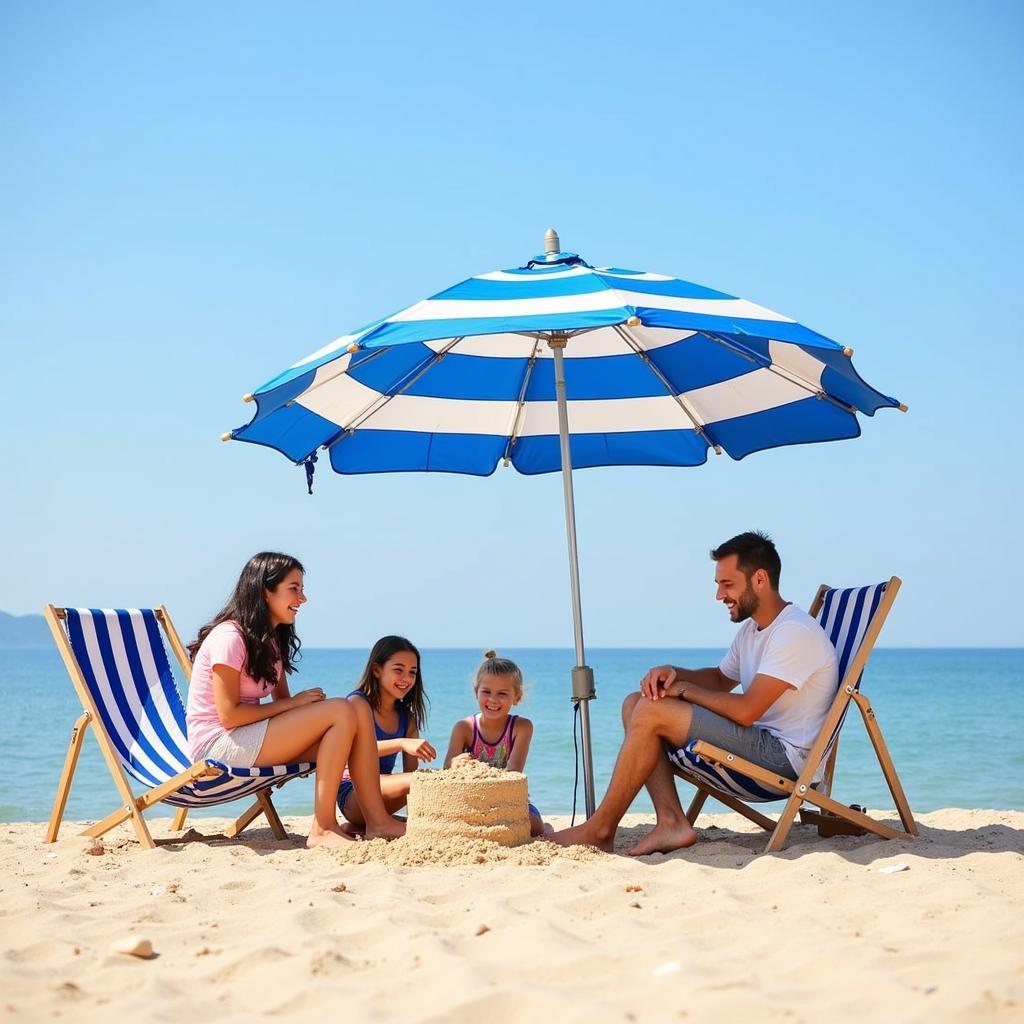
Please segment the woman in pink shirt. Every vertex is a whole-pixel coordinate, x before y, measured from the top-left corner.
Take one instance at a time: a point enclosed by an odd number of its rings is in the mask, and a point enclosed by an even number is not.
[[[315,808],[307,846],[338,845],[351,841],[338,824],[334,805],[345,762],[361,793],[368,793],[370,806],[365,808],[368,838],[392,838],[404,833],[404,824],[386,812],[380,790],[376,736],[358,727],[354,708],[343,698],[326,699],[321,687],[290,694],[287,675],[296,670],[300,644],[293,625],[300,607],[305,603],[303,566],[294,557],[265,551],[253,556],[243,569],[230,600],[211,622],[203,626],[189,650],[193,663],[186,718],[191,754],[197,760],[209,758],[239,767],[266,766],[300,762],[316,762]]]

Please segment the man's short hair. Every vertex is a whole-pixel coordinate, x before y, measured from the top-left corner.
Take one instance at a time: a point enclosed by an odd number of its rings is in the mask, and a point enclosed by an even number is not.
[[[747,531],[731,538],[709,552],[713,561],[719,561],[731,555],[737,555],[737,565],[748,580],[757,569],[762,569],[767,573],[772,587],[775,591],[779,590],[781,570],[781,559],[773,542],[767,534],[759,531]]]

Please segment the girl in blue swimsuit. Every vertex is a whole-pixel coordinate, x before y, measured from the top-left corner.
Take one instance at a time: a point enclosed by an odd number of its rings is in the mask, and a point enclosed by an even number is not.
[[[418,650],[409,640],[398,636],[386,636],[377,641],[372,649],[358,686],[347,697],[355,708],[359,726],[375,731],[379,761],[381,794],[388,813],[393,814],[406,805],[411,777],[421,761],[430,761],[436,757],[436,750],[427,740],[420,737],[420,729],[425,723],[427,704]],[[358,829],[366,823],[359,797],[346,768],[338,791],[337,804],[343,816]],[[394,773],[398,754],[402,754],[402,772]]]
[[[465,753],[496,768],[523,772],[533,734],[533,723],[526,718],[511,714],[511,709],[521,701],[523,692],[523,673],[513,661],[498,657],[494,651],[487,651],[477,672],[474,690],[479,706],[479,713],[458,721],[453,728],[444,767],[448,769],[454,756]],[[538,836],[551,831],[534,805],[529,804],[531,835]]]

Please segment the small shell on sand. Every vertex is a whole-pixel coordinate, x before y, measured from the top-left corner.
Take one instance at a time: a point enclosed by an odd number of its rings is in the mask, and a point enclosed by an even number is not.
[[[142,959],[149,959],[153,957],[154,953],[152,942],[147,938],[135,936],[128,936],[111,943],[110,952],[132,956]]]

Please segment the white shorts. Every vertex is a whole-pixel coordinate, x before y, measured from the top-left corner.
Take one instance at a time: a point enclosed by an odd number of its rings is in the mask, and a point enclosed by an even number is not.
[[[253,767],[263,744],[269,724],[269,719],[266,719],[232,729],[217,737],[201,755],[199,759],[213,759],[233,767]]]

